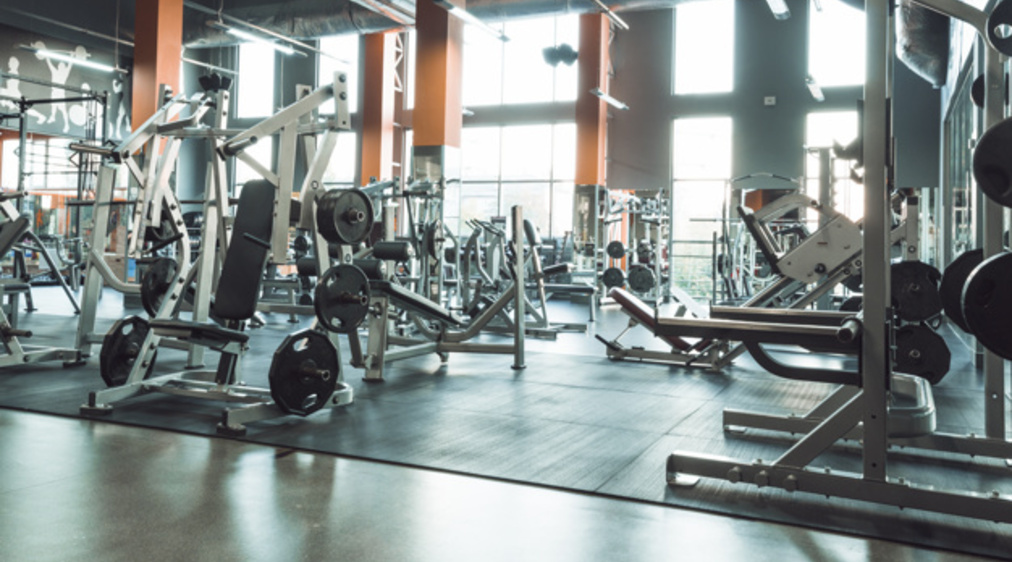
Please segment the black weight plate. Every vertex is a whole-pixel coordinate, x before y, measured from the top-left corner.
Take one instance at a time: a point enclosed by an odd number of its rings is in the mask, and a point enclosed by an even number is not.
[[[1012,278],[1012,253],[1005,252],[992,257],[984,261],[972,271],[965,285],[962,297],[964,317],[970,332],[974,334],[984,347],[1005,359],[1012,359],[1012,293],[1009,289]]]
[[[272,398],[280,409],[286,413],[306,416],[324,407],[334,392],[340,373],[340,364],[337,349],[327,336],[312,330],[304,329],[286,337],[274,354],[268,376]]]
[[[649,244],[640,244],[636,249],[637,262],[644,264],[647,264],[653,261],[655,254],[653,250],[653,246]]]
[[[920,324],[911,324],[899,328],[895,334],[896,353],[895,358],[895,371],[921,377],[933,384],[940,382],[950,369],[951,353],[943,338],[928,326]]]
[[[964,332],[969,332],[963,312],[962,300],[963,290],[970,274],[983,260],[983,249],[972,249],[964,252],[949,264],[944,270],[939,291],[946,316]]]
[[[844,312],[858,312],[862,310],[863,304],[863,298],[860,296],[850,296],[840,304],[839,311]]]
[[[891,290],[893,303],[900,317],[908,322],[920,322],[937,316],[942,310],[942,304],[938,286],[941,275],[936,268],[919,261],[907,261],[892,264],[891,271]]]
[[[293,239],[292,248],[294,253],[297,258],[307,255],[310,249],[310,241],[305,235],[298,235]]]
[[[317,203],[317,227],[324,238],[330,243],[354,245],[363,241],[371,234],[374,221],[374,209],[370,198],[358,189],[346,189],[344,190],[330,190],[320,197]]]
[[[442,222],[438,220],[426,226],[424,237],[424,247],[432,260],[439,260],[445,240],[445,235],[443,229]]]
[[[613,267],[607,269],[603,272],[602,279],[605,286],[609,288],[625,286],[625,274],[621,269]]]
[[[121,386],[127,382],[129,375],[140,352],[149,330],[148,322],[144,319],[137,316],[129,316],[114,323],[104,338],[100,353],[100,374],[105,383],[110,387]],[[149,377],[153,369],[157,351],[151,355],[151,361],[147,368],[145,378]]]
[[[314,293],[314,306],[317,318],[327,330],[342,333],[350,333],[359,326],[368,314],[370,297],[369,281],[365,273],[358,267],[348,264],[341,264],[330,268],[319,280]]]
[[[608,243],[606,247],[606,254],[612,258],[617,259],[623,258],[626,254],[626,250],[624,245],[622,241],[618,240],[615,240]]]
[[[634,292],[645,293],[653,289],[656,285],[657,279],[653,270],[645,266],[637,265],[630,268],[628,278],[629,286]]]
[[[862,292],[862,277],[860,273],[853,275],[846,278],[842,283],[846,288],[852,292]]]
[[[1012,119],[1006,119],[989,128],[981,137],[973,153],[972,165],[974,177],[982,191],[995,202],[1006,207],[1012,207],[1012,162],[1008,157],[1009,152],[1012,148]]]
[[[156,315],[165,296],[169,291],[178,272],[178,264],[173,258],[161,257],[148,264],[142,276],[140,286],[140,294],[143,307],[152,318]]]
[[[988,16],[986,25],[988,40],[998,51],[1007,56],[1012,56],[1012,21],[1012,2],[1005,0],[997,3]]]
[[[985,88],[984,81],[984,75],[980,74],[973,82],[971,88],[971,101],[979,108],[984,108],[984,103]]]

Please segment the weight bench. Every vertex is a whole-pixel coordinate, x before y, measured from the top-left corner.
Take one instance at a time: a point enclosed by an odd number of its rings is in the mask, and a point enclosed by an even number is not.
[[[465,321],[457,315],[439,304],[390,281],[372,280],[370,284],[370,289],[383,293],[402,308],[442,322],[446,324],[459,327],[465,325]]]
[[[675,364],[681,366],[693,366],[719,370],[725,364],[723,360],[729,346],[726,342],[709,338],[702,338],[693,343],[679,335],[659,333],[659,324],[654,309],[630,292],[615,286],[609,292],[609,297],[619,304],[623,313],[630,317],[627,327],[613,339],[608,340],[598,334],[594,337],[606,346],[607,357],[614,360],[624,360],[633,359]],[[648,350],[641,347],[626,347],[619,341],[636,325],[641,325],[670,347],[670,351],[658,351]],[[682,309],[698,314],[703,311],[693,302]]]
[[[149,330],[124,385],[90,393],[88,404],[82,407],[82,413],[105,414],[111,411],[110,403],[140,394],[155,392],[243,404],[240,408],[224,410],[218,433],[234,435],[245,434],[245,423],[291,414],[307,415],[321,408],[350,403],[352,389],[340,381],[340,367],[336,348],[322,333],[305,330],[289,336],[275,354],[270,373],[271,390],[247,387],[237,378],[237,364],[250,337],[244,330],[256,312],[270,250],[275,187],[264,179],[246,182],[239,197],[231,237],[220,273],[218,287],[214,296],[215,316],[225,325],[174,319],[154,319],[149,324]],[[154,362],[154,352],[160,338],[171,338],[208,347],[221,353],[216,371],[191,371],[146,378]],[[286,355],[295,358],[294,364],[278,365],[277,357]],[[112,365],[106,365],[107,355],[103,354],[103,374]],[[110,364],[121,358],[108,357]]]
[[[0,367],[19,365],[55,360],[62,360],[65,367],[83,364],[80,353],[74,349],[51,348],[36,346],[21,345],[19,338],[29,338],[33,335],[31,331],[17,328],[17,306],[16,295],[30,292],[30,285],[18,279],[0,279],[0,300],[7,295],[12,295],[16,298],[7,306],[0,308],[0,341],[5,353],[0,356]],[[0,257],[7,255],[29,230],[29,219],[23,216],[19,216],[13,220],[0,223]],[[9,313],[2,308],[9,308]]]

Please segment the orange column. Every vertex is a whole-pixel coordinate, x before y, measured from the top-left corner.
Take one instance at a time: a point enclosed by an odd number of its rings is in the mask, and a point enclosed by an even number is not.
[[[580,43],[578,63],[578,93],[576,105],[577,144],[576,167],[576,185],[606,185],[607,104],[589,92],[596,87],[609,93],[609,82],[608,78],[609,58],[608,48],[610,29],[610,21],[605,15],[596,13],[580,15]]]
[[[416,25],[417,31],[415,104],[413,113],[414,147],[460,147],[462,123],[461,78],[463,59],[463,23],[444,9],[427,0],[418,2],[416,6]],[[460,0],[453,3],[464,8],[465,1]]]
[[[396,78],[396,33],[375,33],[364,36],[364,95],[362,99],[361,171],[360,184],[367,185],[372,177],[381,180],[391,179],[393,174],[394,121]]]
[[[169,85],[175,93],[179,91],[179,80],[182,50],[183,0],[136,0],[134,62],[132,77],[132,110],[131,121],[136,124],[141,124],[157,111],[161,104],[158,98],[159,86],[163,84]]]

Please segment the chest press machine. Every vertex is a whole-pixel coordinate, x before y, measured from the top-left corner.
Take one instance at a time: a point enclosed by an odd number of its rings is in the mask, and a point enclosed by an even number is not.
[[[222,142],[223,130],[174,126],[180,135],[207,138],[218,156],[213,159],[202,233],[202,250],[193,268],[176,270],[150,323],[132,316],[115,324],[102,345],[101,372],[110,388],[92,392],[81,413],[109,414],[114,402],[154,392],[235,404],[239,407],[223,409],[217,432],[232,435],[245,434],[247,423],[290,414],[305,416],[321,409],[349,404],[354,396],[351,387],[343,383],[337,346],[324,332],[314,329],[301,330],[285,338],[275,353],[268,376],[270,389],[248,387],[238,378],[238,364],[250,338],[245,329],[259,307],[264,275],[271,253],[286,255],[297,140],[301,134],[308,167],[302,189],[303,204],[301,217],[315,234],[317,247],[328,247],[313,219],[319,202],[326,200],[321,180],[336,142],[336,131],[350,127],[346,101],[347,82],[344,73],[337,73],[333,82],[314,91],[304,89],[300,100],[258,124]],[[216,371],[192,370],[153,377],[157,348],[164,344],[219,351],[221,355]],[[248,163],[266,179],[248,182],[240,193],[234,221],[227,220],[225,158],[235,156]],[[279,133],[282,139],[277,173],[256,161],[243,151],[262,137]],[[321,125],[309,121],[312,111],[331,98],[338,98],[338,114]],[[177,319],[184,290],[196,279],[197,285],[192,320]],[[209,287],[217,276],[213,313],[223,326],[208,322],[206,313],[198,314],[198,304],[210,302],[211,291],[201,292],[200,286]],[[319,263],[329,266],[329,251],[317,252]],[[323,129],[323,139],[318,148],[314,135]],[[299,312],[311,312],[312,307],[300,307]]]

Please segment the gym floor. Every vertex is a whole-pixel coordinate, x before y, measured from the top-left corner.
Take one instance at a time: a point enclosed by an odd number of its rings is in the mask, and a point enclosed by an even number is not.
[[[826,394],[830,387],[780,380],[743,361],[721,375],[645,364],[609,362],[591,333],[561,335],[556,342],[530,340],[526,371],[512,372],[509,357],[454,356],[445,367],[433,356],[402,362],[389,370],[387,383],[365,385],[354,368],[344,372],[357,391],[355,404],[341,410],[254,424],[244,440],[212,437],[218,409],[211,404],[163,396],[145,397],[122,403],[110,417],[94,420],[75,419],[88,391],[102,386],[94,356],[85,367],[63,370],[57,365],[5,369],[0,379],[0,425],[1,509],[4,519],[0,539],[5,559],[64,560],[89,555],[111,560],[147,558],[292,559],[324,557],[373,560],[484,559],[632,559],[679,554],[708,559],[970,559],[957,552],[1008,557],[1012,546],[1006,525],[707,481],[690,490],[668,490],[663,481],[666,453],[680,449],[746,458],[773,458],[791,442],[782,436],[724,434],[719,411],[726,406],[771,411],[800,411]],[[892,468],[911,480],[972,490],[1009,492],[1008,468],[997,460],[898,456]],[[954,371],[936,390],[941,430],[980,432],[981,381],[960,341],[950,337]],[[69,345],[76,321],[62,296],[44,287],[35,291],[40,310],[23,316],[23,325],[36,331],[32,344]],[[271,353],[286,333],[300,326],[270,314],[266,326],[253,332],[252,349],[243,362],[245,380],[263,387]],[[626,317],[613,306],[603,308],[596,330],[608,337],[623,329]],[[120,296],[108,292],[101,305],[102,328],[125,313]],[[552,311],[558,321],[585,321],[586,307],[561,304]],[[844,446],[823,459],[834,467],[859,465],[859,457]],[[183,363],[168,350],[159,354],[160,373]],[[652,343],[646,334],[631,334],[630,343]]]

